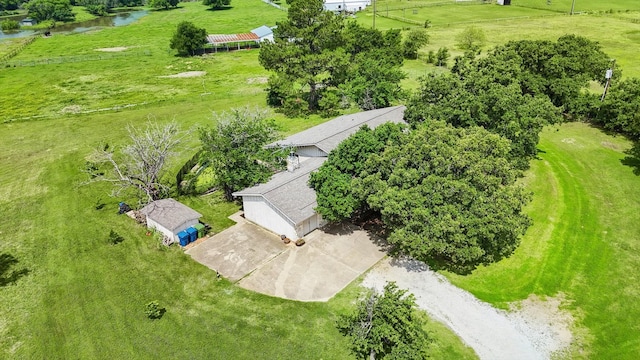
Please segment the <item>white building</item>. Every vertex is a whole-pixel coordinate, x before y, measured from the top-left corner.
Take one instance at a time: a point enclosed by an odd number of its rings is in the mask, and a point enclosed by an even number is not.
[[[374,128],[386,122],[403,123],[404,106],[383,108],[339,117],[314,127],[288,137],[283,140],[267,145],[267,147],[283,147],[295,149],[295,154],[299,160],[299,166],[290,169],[276,174],[267,183],[258,185],[233,193],[233,197],[242,197],[245,218],[279,235],[285,235],[294,240],[302,237],[325,223],[320,215],[314,211],[317,206],[315,191],[309,187],[308,182],[311,173],[319,168],[333,149],[364,125]]]
[[[371,0],[324,0],[324,9],[328,11],[339,12],[355,12],[363,10],[371,4]]]
[[[147,228],[156,229],[171,239],[175,242],[179,241],[177,234],[181,231],[198,224],[201,214],[171,198],[153,201],[140,210],[146,216]]]
[[[262,26],[255,29],[251,30],[251,34],[252,33],[259,37],[259,42],[261,43],[265,41],[269,41],[272,42],[274,41],[273,30],[273,29],[265,25]]]

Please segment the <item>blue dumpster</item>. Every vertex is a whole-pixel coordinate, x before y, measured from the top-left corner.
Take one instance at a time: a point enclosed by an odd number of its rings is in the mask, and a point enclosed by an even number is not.
[[[189,235],[186,231],[182,231],[177,234],[179,239],[179,242],[181,246],[186,246],[189,242]]]
[[[198,230],[193,227],[189,227],[191,228],[186,229],[187,234],[188,232],[189,238],[189,242],[193,242],[197,240],[198,236]]]

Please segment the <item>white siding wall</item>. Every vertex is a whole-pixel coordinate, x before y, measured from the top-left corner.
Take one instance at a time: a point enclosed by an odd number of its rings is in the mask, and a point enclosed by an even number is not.
[[[295,152],[300,156],[309,157],[326,157],[329,155],[315,146],[301,146],[303,147],[298,147]]]
[[[279,235],[285,235],[293,240],[297,240],[299,237],[294,226],[283,216],[276,210],[261,196],[243,196],[243,205],[245,218]]]
[[[179,241],[177,234],[181,231],[186,229],[198,223],[198,219],[189,220],[181,225],[173,232],[166,228],[149,218],[147,218],[147,228],[155,229],[174,240],[175,243]]]
[[[270,42],[274,42],[274,36],[275,35],[271,34],[260,38],[260,42],[264,42],[266,41]]]

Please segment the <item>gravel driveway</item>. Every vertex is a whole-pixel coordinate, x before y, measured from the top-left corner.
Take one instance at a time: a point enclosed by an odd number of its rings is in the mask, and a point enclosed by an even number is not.
[[[418,306],[429,313],[432,317],[448,326],[468,345],[473,348],[480,358],[493,360],[508,359],[550,359],[553,353],[567,347],[571,341],[570,322],[568,317],[557,309],[558,302],[553,309],[547,306],[529,305],[535,302],[521,302],[521,310],[514,312],[499,310],[479,300],[469,293],[453,285],[444,277],[430,270],[424,263],[413,260],[399,260],[385,259],[367,274],[362,285],[381,291],[387,281],[395,281],[400,288],[407,289],[415,295]]]

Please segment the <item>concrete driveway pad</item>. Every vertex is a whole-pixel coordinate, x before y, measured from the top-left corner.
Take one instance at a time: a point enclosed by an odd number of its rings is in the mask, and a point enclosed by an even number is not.
[[[242,278],[287,248],[279,237],[255,225],[245,221],[241,221],[235,225],[215,235],[198,245],[186,251],[193,259],[218,272],[231,281],[236,281]]]
[[[380,260],[386,255],[385,245],[358,227],[350,224],[341,224],[316,230],[305,237],[306,245],[297,248],[293,243],[286,245],[275,235],[237,216],[232,216],[237,224],[186,251],[190,255],[197,261],[218,272],[231,281],[238,281],[241,287],[268,295],[302,301],[327,301]]]
[[[288,250],[282,253],[240,281],[239,286],[262,293],[274,296],[303,301],[327,301],[386,255],[384,247],[373,241],[367,232],[351,225],[337,225],[330,228],[316,230],[306,237],[307,243],[301,247],[290,246]],[[342,231],[335,231],[339,226]]]

